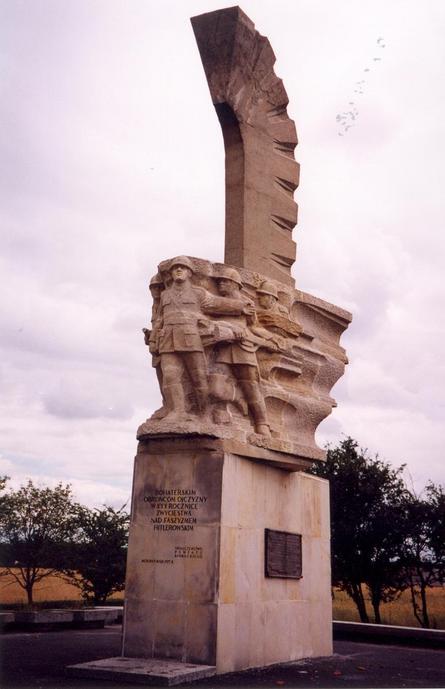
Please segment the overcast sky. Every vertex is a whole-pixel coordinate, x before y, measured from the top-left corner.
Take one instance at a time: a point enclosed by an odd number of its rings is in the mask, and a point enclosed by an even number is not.
[[[141,332],[151,312],[147,284],[159,261],[181,253],[222,261],[224,240],[224,149],[220,131],[188,17],[223,7],[214,0],[7,0],[0,5],[1,167],[0,348],[0,470],[18,484],[28,477],[44,483],[71,482],[79,499],[91,505],[123,503],[129,497],[137,426],[159,405],[159,394]],[[241,7],[269,39],[277,57],[275,72],[283,78],[300,141],[295,154],[301,165],[301,181],[295,197],[301,210],[294,234],[299,251],[293,271],[298,287],[354,312],[354,322],[343,339],[351,364],[333,392],[339,406],[318,430],[318,443],[337,442],[345,433],[396,466],[405,462],[418,490],[430,479],[444,483],[443,421],[445,404],[444,345],[445,282],[444,277],[445,101],[443,83],[445,56],[445,5],[443,1],[384,0],[245,0]]]

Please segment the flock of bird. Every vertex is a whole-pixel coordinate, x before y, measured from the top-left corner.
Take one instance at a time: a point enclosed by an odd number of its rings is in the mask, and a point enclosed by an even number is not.
[[[336,119],[337,126],[339,127],[338,136],[344,136],[350,129],[356,125],[359,113],[355,99],[349,102],[350,109],[341,113],[337,114]],[[354,83],[354,94],[363,95],[366,83],[366,79],[362,79]],[[385,41],[383,37],[379,37],[376,42],[378,48],[382,49],[386,47]],[[381,61],[382,57],[373,57],[373,63],[377,63]],[[367,73],[371,71],[371,67],[366,67],[362,72]]]

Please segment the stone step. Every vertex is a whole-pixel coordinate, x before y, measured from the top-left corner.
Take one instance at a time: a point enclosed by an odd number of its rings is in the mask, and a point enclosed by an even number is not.
[[[70,666],[66,668],[69,674],[73,676],[95,679],[106,679],[114,681],[123,681],[131,683],[161,686],[172,686],[210,677],[216,674],[216,667],[207,665],[180,662],[175,660],[167,659],[151,659],[120,657],[114,657]]]

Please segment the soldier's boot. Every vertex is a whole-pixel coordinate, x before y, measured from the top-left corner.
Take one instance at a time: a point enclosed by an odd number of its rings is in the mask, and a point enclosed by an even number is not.
[[[265,403],[260,391],[258,383],[253,383],[249,381],[243,381],[242,387],[243,387],[246,398],[247,398],[249,410],[253,418],[254,424],[255,432],[266,437],[270,437],[270,429],[267,417],[267,413]]]
[[[267,421],[267,417],[265,411],[265,407],[264,403],[253,403],[251,406],[253,417],[254,415],[254,422],[255,432],[259,434],[267,437],[271,437],[270,427]]]
[[[166,420],[170,420],[183,419],[186,415],[185,399],[184,390],[181,384],[173,384],[169,385],[165,385],[163,390],[167,412],[163,418]]]

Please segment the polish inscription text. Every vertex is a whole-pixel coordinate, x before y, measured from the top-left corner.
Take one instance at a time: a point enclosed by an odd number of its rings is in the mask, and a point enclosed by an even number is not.
[[[199,512],[202,507],[206,505],[208,497],[200,494],[195,489],[189,488],[174,488],[170,489],[156,489],[151,493],[144,496],[144,502],[148,504],[152,511],[150,519],[154,531],[193,531],[198,522]]]

